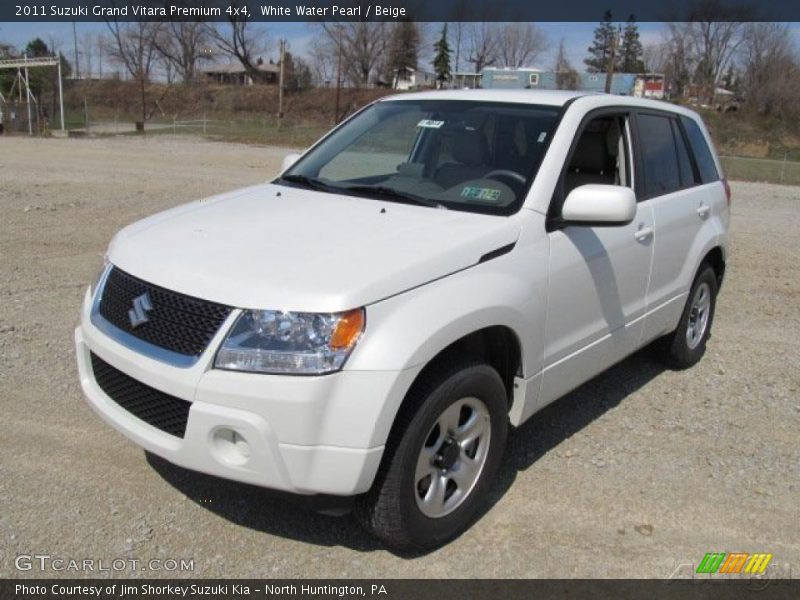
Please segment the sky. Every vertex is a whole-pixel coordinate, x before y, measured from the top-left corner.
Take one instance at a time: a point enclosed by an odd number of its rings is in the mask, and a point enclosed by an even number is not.
[[[577,70],[582,70],[583,60],[587,55],[587,49],[591,43],[596,22],[571,22],[569,23],[537,23],[536,26],[543,30],[550,42],[548,50],[529,66],[544,69],[552,68],[559,41],[563,37],[569,59]],[[0,41],[22,48],[31,40],[38,36],[49,44],[54,41],[57,49],[63,52],[69,61],[73,61],[73,23],[10,23],[0,22]],[[314,37],[315,25],[301,22],[283,23],[262,23],[254,22],[252,26],[266,30],[271,53],[263,58],[277,58],[277,40],[281,38],[288,39],[289,49],[293,54],[303,56]],[[662,23],[639,23],[640,34],[643,45],[662,41],[666,26]],[[88,33],[102,33],[107,31],[105,23],[76,23],[79,52],[81,37]],[[795,23],[791,26],[795,39],[800,43],[800,24]],[[440,26],[433,23],[424,24],[435,38]],[[462,64],[460,70],[469,71],[469,65]]]

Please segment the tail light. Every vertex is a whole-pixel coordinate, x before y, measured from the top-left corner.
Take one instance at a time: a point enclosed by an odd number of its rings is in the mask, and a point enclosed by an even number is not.
[[[724,188],[726,199],[726,201],[729,208],[731,204],[731,202],[732,196],[730,186],[726,178],[723,178],[722,181]]]

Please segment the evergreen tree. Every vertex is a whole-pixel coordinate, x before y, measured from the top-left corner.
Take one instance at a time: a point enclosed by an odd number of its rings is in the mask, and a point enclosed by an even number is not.
[[[52,118],[57,114],[58,106],[58,70],[56,66],[31,69],[29,73],[29,83],[31,91],[38,100],[37,105],[39,111],[46,113]],[[23,52],[29,58],[52,56],[53,52],[42,39],[37,37],[27,44]],[[58,56],[61,66],[62,74],[66,79],[71,73],[71,65],[60,52]],[[50,95],[50,108],[46,106],[45,97]]]
[[[395,86],[398,78],[406,72],[417,68],[420,37],[418,27],[414,22],[402,21],[394,27],[390,40],[386,68],[388,79]]]
[[[555,62],[554,66],[554,70],[556,74],[556,85],[558,89],[562,89],[577,90],[579,86],[579,75],[572,65],[567,56],[566,50],[563,36],[560,40]]]
[[[38,37],[28,43],[25,49],[25,53],[29,58],[50,56],[50,51],[46,43],[42,39]]]
[[[0,70],[0,93],[7,95],[10,90],[17,72],[10,69]],[[0,59],[10,59],[16,57],[16,50],[9,44],[0,42]]]
[[[435,56],[433,63],[436,79],[440,86],[451,78],[450,55],[450,49],[447,37],[447,23],[445,23],[442,32],[441,38],[434,44]]]
[[[623,33],[619,55],[619,61],[617,68],[624,73],[641,73],[645,71],[645,67],[642,59],[643,55],[643,49],[637,24],[634,15],[630,15]]]
[[[42,94],[48,91],[55,94],[58,86],[58,71],[56,66],[32,69],[29,71],[29,81],[31,90],[37,97]],[[26,45],[23,53],[29,58],[47,57],[54,54],[44,41],[37,37]],[[63,55],[59,52],[59,59],[61,63],[63,77],[68,77],[71,73],[71,66]]]
[[[592,73],[605,72],[608,67],[608,61],[611,53],[614,36],[616,35],[615,28],[612,22],[612,14],[610,10],[606,10],[603,16],[603,20],[594,32],[594,40],[592,46],[588,48],[589,55],[584,61],[588,71]]]

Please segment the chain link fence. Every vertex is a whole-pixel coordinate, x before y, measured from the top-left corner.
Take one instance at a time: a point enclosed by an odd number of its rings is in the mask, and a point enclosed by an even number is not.
[[[720,156],[727,179],[784,184],[789,185],[800,185],[800,162],[787,160],[785,156],[783,160],[728,156]]]

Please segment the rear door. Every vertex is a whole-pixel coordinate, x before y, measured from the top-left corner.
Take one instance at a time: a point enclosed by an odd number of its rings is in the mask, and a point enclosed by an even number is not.
[[[686,127],[678,115],[665,112],[639,111],[636,116],[638,140],[637,146],[642,172],[643,196],[652,206],[655,228],[653,251],[653,263],[647,295],[647,308],[648,314],[643,341],[653,339],[674,329],[679,320],[704,241],[716,233],[710,218],[718,185],[705,185],[687,135]]]

